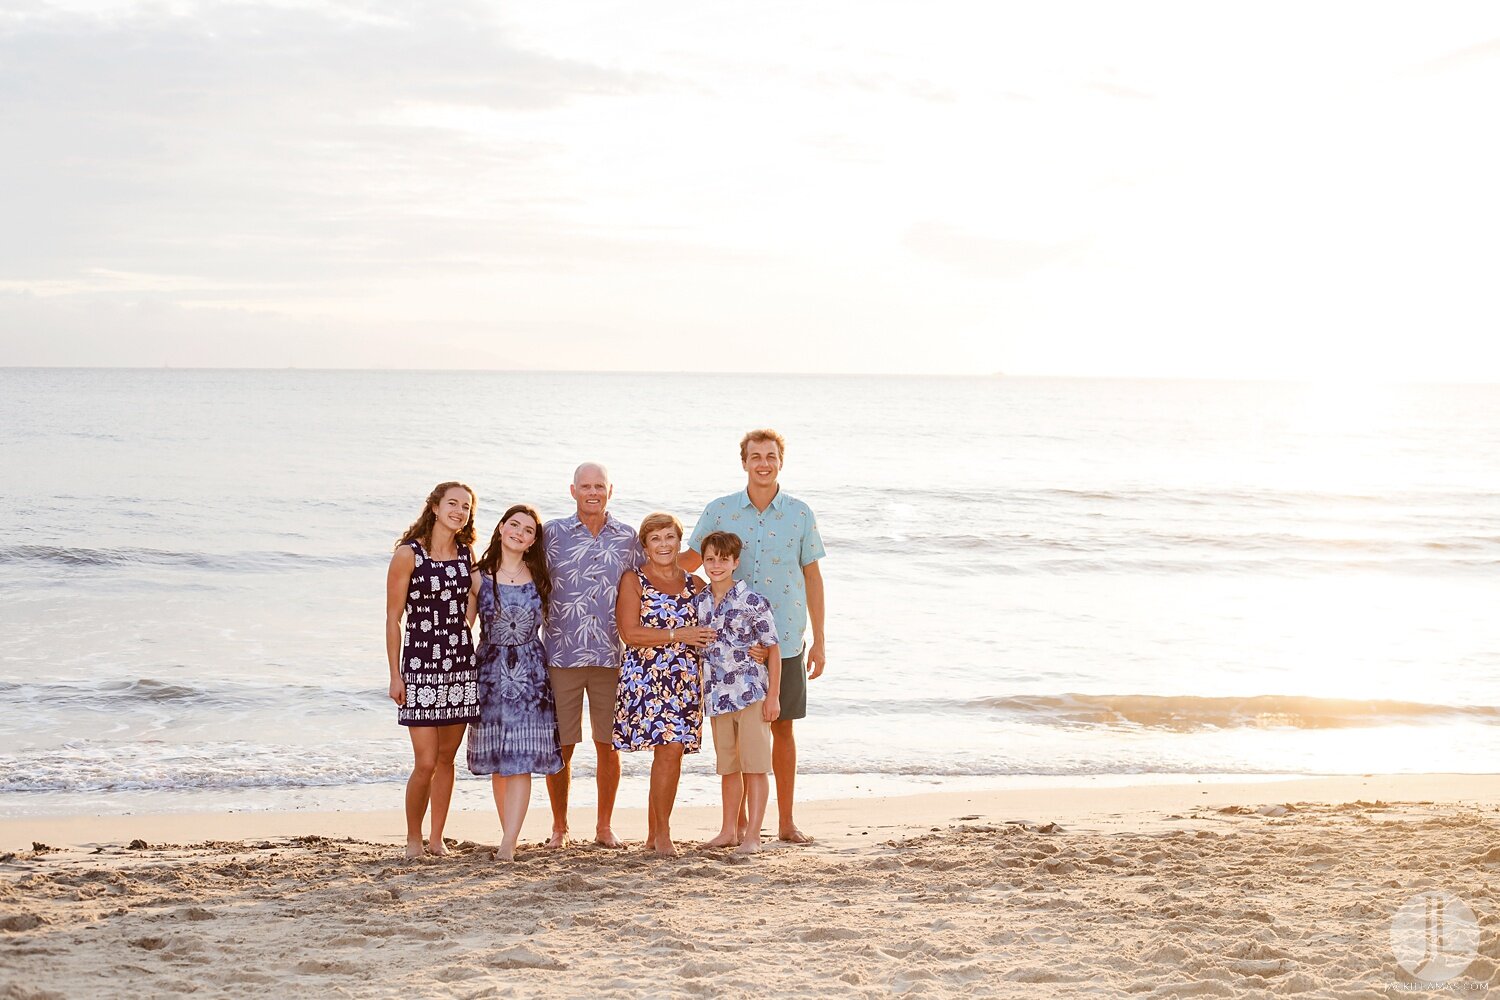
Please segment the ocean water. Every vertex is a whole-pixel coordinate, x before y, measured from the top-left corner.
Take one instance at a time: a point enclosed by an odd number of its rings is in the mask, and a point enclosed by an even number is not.
[[[435,482],[456,477],[476,487],[482,537],[509,502],[530,501],[548,517],[568,514],[570,470],[583,459],[607,462],[617,485],[612,510],[627,523],[664,508],[691,524],[707,500],[743,486],[736,441],[748,426],[775,425],[789,440],[783,486],[814,506],[827,544],[828,673],[810,685],[810,717],[798,726],[804,796],[838,796],[1025,782],[1402,771],[1494,771],[1500,745],[1500,388],[1043,379],[272,371],[0,369],[0,816],[205,809],[396,807],[410,752],[384,691],[383,580],[392,545]],[[688,762],[681,801],[715,800],[710,752]],[[627,757],[622,804],[642,804],[648,759]],[[485,802],[487,782],[461,777],[459,803]]]

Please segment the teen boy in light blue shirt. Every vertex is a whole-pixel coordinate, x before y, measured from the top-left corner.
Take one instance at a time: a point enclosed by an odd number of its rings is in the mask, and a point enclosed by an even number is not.
[[[792,723],[806,715],[806,682],[819,676],[824,668],[824,589],[819,563],[825,552],[813,513],[807,504],[786,494],[777,483],[786,448],[784,437],[770,428],[749,431],[740,442],[741,463],[747,475],[747,489],[710,502],[698,520],[680,564],[690,572],[702,565],[700,547],[708,534],[721,530],[737,534],[745,546],[734,578],[747,582],[770,602],[775,618],[783,661],[780,717],[772,724],[773,748],[780,840],[807,844],[813,840],[796,827],[793,814],[797,751]],[[810,645],[803,646],[809,624],[812,632]]]

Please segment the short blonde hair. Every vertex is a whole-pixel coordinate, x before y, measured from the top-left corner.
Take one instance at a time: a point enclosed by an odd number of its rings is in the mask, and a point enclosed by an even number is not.
[[[677,517],[669,513],[657,511],[647,515],[640,525],[638,536],[640,543],[644,546],[650,534],[667,527],[672,527],[676,530],[680,541],[684,536],[683,525]]]
[[[786,446],[784,437],[774,429],[763,428],[748,431],[742,438],[739,448],[742,462],[747,459],[747,446],[754,441],[773,441],[777,446],[778,454],[784,463]]]

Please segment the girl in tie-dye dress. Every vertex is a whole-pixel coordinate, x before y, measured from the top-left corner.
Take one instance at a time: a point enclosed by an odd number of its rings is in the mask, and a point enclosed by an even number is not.
[[[468,764],[473,773],[491,775],[492,790],[502,829],[502,842],[496,858],[512,860],[529,802],[532,774],[551,774],[562,770],[555,705],[539,635],[551,592],[539,515],[529,505],[510,506],[495,528],[489,546],[478,563],[479,587],[477,609],[483,635],[478,654],[480,718],[468,731]]]

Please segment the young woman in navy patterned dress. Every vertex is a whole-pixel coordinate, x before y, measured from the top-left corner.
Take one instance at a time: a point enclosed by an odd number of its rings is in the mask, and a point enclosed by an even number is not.
[[[480,718],[467,729],[468,768],[477,775],[491,775],[492,790],[502,830],[502,842],[496,856],[498,860],[512,861],[530,799],[532,773],[549,775],[562,769],[556,709],[539,635],[551,593],[540,517],[533,508],[519,503],[506,510],[476,568],[479,576],[478,617],[482,635],[477,654]]]
[[[647,557],[643,567],[624,571],[619,585],[616,612],[618,631],[627,648],[619,678],[613,743],[620,750],[653,749],[648,811],[648,833],[644,848],[666,857],[677,854],[668,829],[684,753],[697,753],[701,745],[702,697],[699,650],[714,639],[714,630],[699,625],[692,598],[705,586],[699,578],[679,570],[677,561],[683,535],[681,523],[671,514],[653,513],[644,520],[638,533]]]
[[[387,575],[386,644],[390,677],[389,695],[398,707],[398,722],[409,730],[415,762],[406,787],[407,857],[447,854],[442,837],[454,783],[454,760],[468,723],[478,718],[478,679],[470,628],[475,613],[476,579],[471,566],[476,498],[471,488],[459,482],[444,482],[431,491],[421,514],[398,541]],[[432,830],[424,848],[422,825],[430,804]]]

